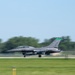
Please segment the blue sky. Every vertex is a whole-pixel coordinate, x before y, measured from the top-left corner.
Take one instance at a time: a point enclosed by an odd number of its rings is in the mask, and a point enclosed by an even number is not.
[[[29,37],[29,36],[34,37],[40,40],[41,41],[45,40],[43,39],[48,39],[53,37],[70,36],[73,41],[75,41],[75,0],[0,0],[0,38],[4,41],[5,41],[12,37],[16,36],[20,36]]]

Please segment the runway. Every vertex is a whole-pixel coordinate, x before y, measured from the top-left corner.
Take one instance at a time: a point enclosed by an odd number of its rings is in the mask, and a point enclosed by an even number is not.
[[[75,59],[75,57],[33,57],[29,56],[31,57],[0,57],[0,59],[17,59],[21,58],[19,59],[23,58],[21,59],[32,58],[48,58],[53,59],[57,58],[62,59],[60,58],[65,59],[66,59],[70,58]]]

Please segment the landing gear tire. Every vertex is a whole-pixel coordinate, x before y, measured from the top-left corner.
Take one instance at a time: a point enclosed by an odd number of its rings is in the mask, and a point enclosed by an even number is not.
[[[26,53],[24,52],[22,52],[23,56],[26,57]]]
[[[38,57],[42,57],[41,53],[40,55],[39,53]]]
[[[26,55],[23,56],[26,57]]]

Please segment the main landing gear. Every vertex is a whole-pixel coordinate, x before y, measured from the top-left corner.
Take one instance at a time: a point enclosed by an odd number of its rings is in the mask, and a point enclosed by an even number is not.
[[[41,53],[40,55],[39,53],[38,57],[42,57]]]

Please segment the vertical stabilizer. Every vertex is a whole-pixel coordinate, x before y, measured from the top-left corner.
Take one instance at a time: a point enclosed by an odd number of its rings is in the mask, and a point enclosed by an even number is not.
[[[48,46],[45,47],[52,48],[58,48],[58,46],[61,40],[61,38],[57,38]]]

